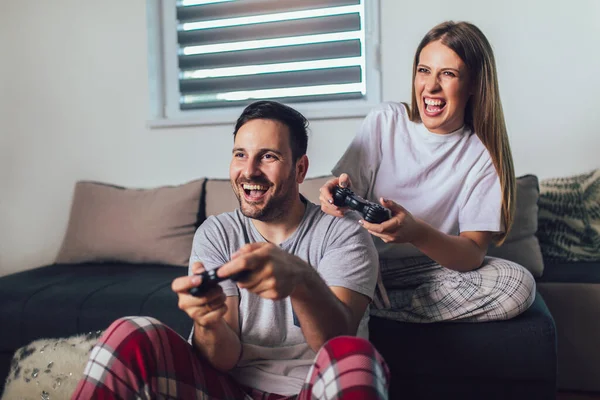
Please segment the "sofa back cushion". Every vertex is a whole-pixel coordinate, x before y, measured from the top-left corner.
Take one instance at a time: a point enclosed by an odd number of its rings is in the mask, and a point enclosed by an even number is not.
[[[204,196],[204,200],[206,217],[232,211],[239,207],[239,204],[228,179],[208,179],[205,185]]]
[[[542,276],[544,266],[542,254],[539,242],[536,234],[538,227],[538,212],[539,184],[537,176],[533,175],[526,175],[517,178],[516,203],[516,207],[513,225],[504,243],[500,247],[489,246],[488,255],[505,259],[515,262],[525,267],[536,277]]]
[[[121,261],[135,263],[157,263],[173,265],[187,266],[190,254],[194,234],[197,227],[204,179],[177,186],[168,186],[151,189],[131,189],[94,182],[82,181],[76,184],[67,230],[60,250],[56,260],[57,263],[74,263],[100,261]]]

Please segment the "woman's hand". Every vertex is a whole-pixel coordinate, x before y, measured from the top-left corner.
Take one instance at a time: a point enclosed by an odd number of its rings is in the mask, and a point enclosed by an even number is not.
[[[360,220],[359,223],[368,230],[371,234],[380,238],[387,243],[413,243],[420,239],[423,230],[420,222],[416,219],[403,207],[392,201],[381,198],[380,203],[391,211],[392,217],[388,220],[380,224],[376,224],[370,223],[364,220]]]
[[[330,215],[337,217],[342,217],[349,207],[338,207],[333,204],[333,198],[332,193],[335,187],[338,186],[347,188],[351,188],[351,182],[350,178],[348,174],[342,173],[339,177],[335,177],[327,182],[319,189],[320,193],[319,199],[320,201],[322,211]]]

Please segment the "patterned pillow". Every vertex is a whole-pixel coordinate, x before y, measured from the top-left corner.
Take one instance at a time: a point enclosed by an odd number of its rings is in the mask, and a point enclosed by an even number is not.
[[[540,187],[538,236],[544,257],[549,260],[563,262],[587,262],[600,260],[600,168],[588,173],[570,177],[548,179],[540,181]]]
[[[5,389],[1,400],[17,399],[22,400],[40,400],[69,399],[76,388],[79,381],[82,377],[85,366],[88,360],[89,354],[102,332],[98,331],[85,334],[77,335],[66,338],[54,339],[39,339],[21,348],[16,351],[11,362],[11,368],[5,383]]]

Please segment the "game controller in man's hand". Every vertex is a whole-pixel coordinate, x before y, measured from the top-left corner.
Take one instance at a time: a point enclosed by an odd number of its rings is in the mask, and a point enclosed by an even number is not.
[[[189,292],[192,295],[198,297],[202,296],[208,292],[211,289],[217,286],[219,282],[229,279],[236,281],[243,279],[248,273],[248,271],[243,271],[228,277],[221,277],[217,276],[217,272],[220,267],[213,269],[204,271],[197,275],[202,278],[200,285],[196,287],[191,288]]]
[[[366,200],[355,194],[349,189],[336,186],[333,191],[333,204],[339,207],[348,207],[361,213],[367,222],[378,224],[383,222],[391,218],[391,214],[390,210],[378,204]]]

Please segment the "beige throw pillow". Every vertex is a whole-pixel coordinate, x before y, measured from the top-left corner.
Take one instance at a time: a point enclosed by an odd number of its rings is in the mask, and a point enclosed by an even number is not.
[[[304,181],[300,186],[300,191],[307,199],[316,204],[320,205],[319,197],[320,195],[319,189],[329,180],[333,178],[333,176],[324,176],[322,177],[317,177],[306,179]]]
[[[234,193],[229,180],[221,179],[208,179],[205,186],[205,205],[206,217],[233,211],[239,207],[239,203]]]
[[[135,263],[154,263],[187,266],[190,254],[194,234],[197,227],[203,180],[196,180],[183,185],[162,187],[151,189],[131,189],[93,182],[82,181],[76,184],[74,196],[67,230],[56,263],[72,263],[106,261],[119,261]]]

